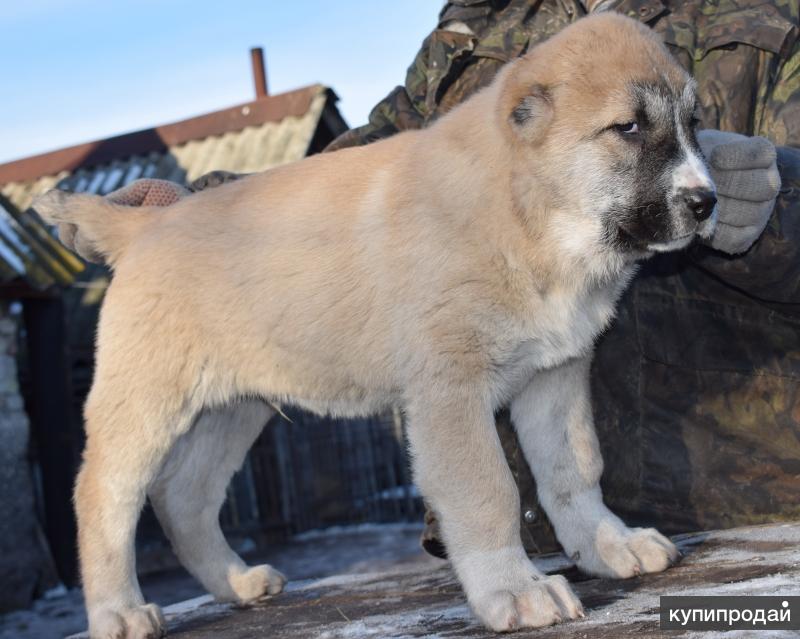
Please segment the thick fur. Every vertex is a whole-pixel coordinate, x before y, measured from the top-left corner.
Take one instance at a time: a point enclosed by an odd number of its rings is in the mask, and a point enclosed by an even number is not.
[[[186,197],[168,208],[125,209],[89,196],[50,195],[35,205],[50,220],[71,224],[115,267],[99,325],[96,375],[85,412],[88,440],[76,491],[82,569],[92,639],[152,637],[164,628],[155,607],[145,606],[135,577],[133,540],[138,513],[148,492],[179,556],[210,591],[221,598],[248,602],[281,590],[284,577],[269,567],[247,568],[225,543],[216,519],[226,483],[274,406],[288,401],[317,412],[343,416],[364,415],[398,404],[405,408],[416,482],[439,514],[450,559],[475,613],[493,630],[541,626],[583,615],[580,603],[562,577],[545,577],[528,560],[519,541],[519,498],[494,428],[493,412],[509,403],[527,457],[536,476],[542,501],[566,550],[590,573],[623,577],[666,568],[677,556],[674,545],[653,530],[630,530],[603,505],[598,482],[603,468],[589,410],[588,369],[593,341],[613,317],[614,306],[640,259],[655,251],[684,246],[686,233],[709,233],[714,219],[695,222],[675,197],[682,188],[712,188],[686,122],[693,98],[691,82],[649,30],[626,17],[602,15],[580,21],[502,71],[494,83],[424,131],[404,133],[371,145],[314,157]],[[659,137],[678,146],[648,164],[642,152]],[[642,112],[642,137],[624,137],[618,126]]]

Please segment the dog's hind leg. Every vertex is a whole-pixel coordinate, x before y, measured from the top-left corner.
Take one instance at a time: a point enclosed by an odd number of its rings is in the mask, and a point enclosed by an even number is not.
[[[220,388],[205,350],[210,342],[197,339],[191,317],[183,313],[171,294],[154,293],[146,273],[147,262],[140,262],[131,269],[119,269],[107,291],[99,325],[95,375],[84,413],[87,438],[83,462],[75,487],[75,506],[78,522],[81,571],[91,639],[151,639],[162,636],[165,627],[157,605],[145,605],[136,577],[135,542],[136,524],[149,487],[157,477],[177,440],[187,432],[206,402],[209,387]],[[154,275],[164,278],[162,270]]]
[[[262,402],[248,400],[231,403],[225,407],[203,410],[192,428],[179,439],[149,491],[149,496],[155,511],[181,562],[217,599],[245,603],[280,592],[285,582],[284,576],[266,564],[249,568],[227,543],[219,524],[219,511],[225,499],[227,486],[233,474],[240,468],[249,449],[275,411]]]
[[[109,376],[102,361],[85,410],[87,438],[83,464],[75,487],[75,505],[78,522],[81,569],[91,639],[152,639],[164,635],[164,622],[157,605],[145,605],[136,577],[135,542],[136,525],[149,483],[157,473],[176,438],[188,427],[192,417],[181,401],[168,397],[164,386],[115,371]]]

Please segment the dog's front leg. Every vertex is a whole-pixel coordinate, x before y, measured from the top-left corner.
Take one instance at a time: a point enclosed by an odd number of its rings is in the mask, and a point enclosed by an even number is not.
[[[496,432],[491,407],[476,394],[435,384],[418,394],[408,407],[409,431],[416,480],[422,492],[438,513],[449,557],[476,615],[495,632],[525,627],[538,627],[583,615],[581,605],[562,576],[548,577],[536,569],[524,552],[519,535],[519,497]]]
[[[630,529],[604,505],[599,483],[603,465],[592,417],[589,380],[591,356],[572,360],[559,367],[537,373],[531,383],[512,404],[511,414],[522,448],[536,480],[539,499],[553,525],[560,543],[581,569],[593,575],[627,578],[641,573],[660,572],[677,559],[678,551],[670,541],[654,529]]]

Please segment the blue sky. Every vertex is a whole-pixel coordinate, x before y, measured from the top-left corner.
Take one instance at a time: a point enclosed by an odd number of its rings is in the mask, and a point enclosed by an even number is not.
[[[341,99],[339,106],[350,125],[363,124],[371,106],[402,80],[423,38],[435,27],[440,0],[267,0],[246,2],[239,0],[163,0],[1,0],[0,5],[0,60],[3,69],[0,93],[0,163],[82,142],[160,124],[222,108],[253,98],[253,87],[248,51],[251,46],[264,46],[270,92],[276,93],[317,82],[333,87]]]

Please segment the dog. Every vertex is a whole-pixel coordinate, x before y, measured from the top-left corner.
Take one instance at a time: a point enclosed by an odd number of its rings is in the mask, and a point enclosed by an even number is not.
[[[715,190],[694,136],[695,84],[648,28],[619,14],[600,14],[580,20],[501,69],[493,83],[428,127],[364,146],[316,156],[185,197],[168,207],[125,208],[96,196],[50,191],[34,204],[47,221],[66,225],[114,268],[99,322],[95,379],[85,407],[87,443],[75,491],[83,583],[92,639],[160,637],[165,624],[157,607],[144,602],[135,575],[134,532],[143,502],[148,496],[183,565],[218,599],[249,603],[280,592],[286,579],[269,565],[249,567],[228,547],[217,522],[227,483],[267,420],[287,401],[320,414],[362,416],[399,405],[405,412],[416,483],[439,515],[448,556],[474,613],[493,631],[538,627],[584,615],[581,604],[562,576],[545,576],[529,561],[519,539],[519,497],[494,428],[494,410],[509,405],[518,436],[537,483],[540,499],[567,554],[588,574],[621,578],[664,570],[679,556],[673,543],[653,529],[630,529],[603,504],[599,482],[602,466],[589,400],[589,368],[594,340],[614,316],[615,305],[641,260],[658,252],[676,250],[712,233],[716,219]]]

